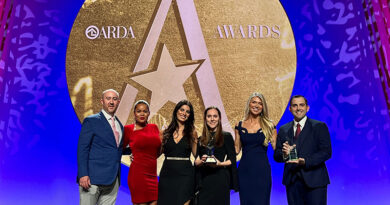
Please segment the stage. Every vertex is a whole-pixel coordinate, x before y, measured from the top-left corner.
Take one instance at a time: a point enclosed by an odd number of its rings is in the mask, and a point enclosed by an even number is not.
[[[174,96],[189,99],[194,105],[197,131],[201,130],[203,109],[211,105],[220,106],[225,130],[232,132],[235,124],[241,119],[247,97],[254,91],[262,92],[268,100],[271,115],[278,127],[294,119],[287,107],[290,96],[297,94],[304,95],[310,106],[308,117],[326,122],[331,135],[332,157],[326,162],[331,182],[328,188],[328,204],[390,204],[390,110],[389,29],[386,20],[390,21],[387,1],[324,0],[294,1],[290,0],[272,1],[255,0],[249,1],[184,0],[168,1],[80,0],[58,1],[43,0],[9,1],[2,0],[0,5],[2,9],[1,30],[2,34],[0,72],[0,204],[79,204],[79,195],[77,182],[77,143],[83,117],[101,110],[100,93],[107,88],[116,88],[123,97],[119,117],[124,124],[134,123],[131,109],[135,100],[146,99],[151,102],[152,112],[151,121],[162,127],[169,122],[174,103]],[[273,150],[269,147],[268,154],[272,172],[271,204],[287,204],[285,188],[282,184],[283,164],[274,162]],[[166,94],[169,98],[157,98],[152,91],[170,83],[169,77],[180,72],[159,70],[158,63],[161,59],[175,62],[174,69],[191,70],[181,82],[175,81],[175,95]],[[122,164],[121,181],[117,204],[132,204],[127,182],[128,166]],[[238,193],[231,192],[231,204],[239,204]],[[158,87],[147,84],[151,81],[160,83]],[[156,78],[151,75],[153,71],[160,72]]]

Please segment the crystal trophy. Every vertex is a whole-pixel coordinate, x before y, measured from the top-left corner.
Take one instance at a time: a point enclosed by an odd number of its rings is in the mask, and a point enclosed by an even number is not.
[[[205,163],[210,164],[216,164],[217,162],[217,160],[213,157],[212,157],[214,154],[214,138],[212,137],[209,142],[207,146],[206,145],[207,150],[207,154],[208,156],[205,161]]]
[[[294,146],[291,146],[289,155],[288,156],[288,161],[298,161],[298,159],[296,145],[292,145]]]

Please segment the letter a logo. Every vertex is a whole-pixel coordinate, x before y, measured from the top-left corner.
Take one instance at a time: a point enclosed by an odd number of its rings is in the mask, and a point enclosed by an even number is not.
[[[183,99],[187,98],[184,91],[183,85],[184,81],[192,75],[195,75],[204,107],[217,106],[221,111],[222,115],[223,129],[230,132],[233,131],[231,127],[225,111],[209,56],[199,20],[193,0],[176,0],[179,14],[182,24],[186,41],[191,60],[199,63],[183,66],[176,66],[173,61],[170,55],[167,47],[163,45],[156,71],[133,76],[131,80],[135,81],[151,91],[150,109],[151,115],[156,114],[161,107],[168,101],[176,103]],[[172,4],[172,0],[161,0],[160,4],[153,17],[151,25],[149,29],[146,33],[145,40],[140,49],[140,53],[133,69],[133,73],[146,70],[150,64],[153,54],[158,46],[158,40],[169,10]],[[137,96],[138,90],[131,85],[127,84],[116,114],[122,122],[126,122],[130,114],[132,106]]]

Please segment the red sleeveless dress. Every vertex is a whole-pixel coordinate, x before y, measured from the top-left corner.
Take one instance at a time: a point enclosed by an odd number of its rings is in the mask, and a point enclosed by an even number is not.
[[[157,201],[158,195],[157,163],[157,158],[160,151],[161,143],[158,127],[154,124],[148,124],[142,129],[134,131],[134,124],[126,125],[124,129],[124,147],[129,146],[132,152],[134,159],[130,166],[128,177],[128,185],[130,190],[131,198],[133,203],[144,203],[153,201]]]

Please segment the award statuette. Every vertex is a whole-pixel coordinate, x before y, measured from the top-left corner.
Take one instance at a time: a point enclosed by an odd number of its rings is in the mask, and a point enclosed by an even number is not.
[[[288,156],[288,161],[298,161],[298,159],[296,146],[294,143],[294,145],[290,147],[290,152]]]
[[[214,137],[212,137],[206,147],[207,147],[207,154],[208,156],[205,161],[206,164],[216,164],[217,162],[217,160],[213,157],[212,157],[214,154],[214,141],[215,143]]]

